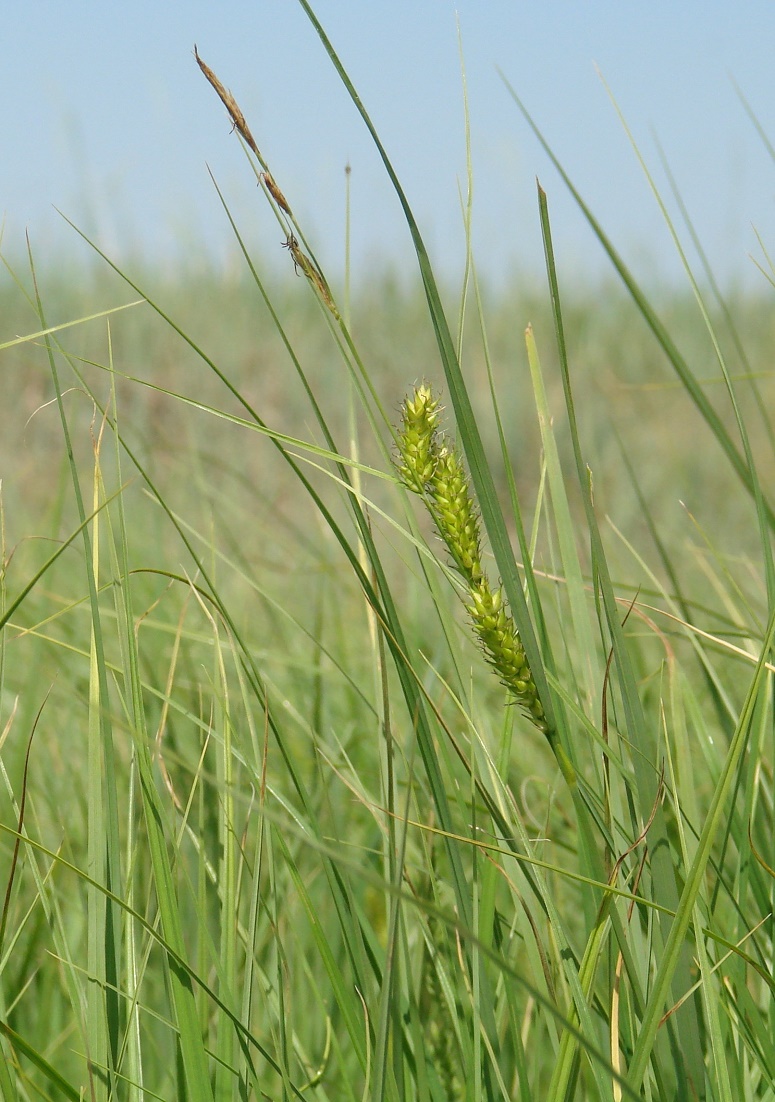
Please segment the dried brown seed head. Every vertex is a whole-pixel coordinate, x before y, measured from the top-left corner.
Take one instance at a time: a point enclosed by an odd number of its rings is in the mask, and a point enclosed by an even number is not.
[[[260,153],[242,112],[233,96],[224,86],[215,74],[201,58],[195,44],[194,53],[198,66],[225,106],[233,123],[234,128],[240,133],[250,148],[261,161],[262,159]]]
[[[292,213],[286,199],[274,180],[270,172],[267,171],[262,174],[262,178],[265,185],[270,194],[280,208],[289,215]]]

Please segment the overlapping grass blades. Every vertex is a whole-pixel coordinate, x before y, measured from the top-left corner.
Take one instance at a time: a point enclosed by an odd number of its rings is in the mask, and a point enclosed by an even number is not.
[[[20,846],[32,871],[10,944],[22,944],[28,914],[46,916],[34,945],[48,961],[48,930],[62,970],[51,1006],[69,1006],[70,1027],[48,1041],[30,1015],[23,984],[2,1000],[25,1029],[1,1021],[0,1085],[11,1098],[32,1082],[69,1097],[172,1096],[225,1100],[253,1097],[493,1102],[506,1100],[765,1098],[775,1067],[769,1024],[772,805],[762,781],[773,751],[769,657],[775,619],[720,566],[713,580],[730,629],[744,637],[736,653],[691,619],[708,613],[681,590],[687,567],[665,541],[658,548],[667,584],[640,549],[626,548],[647,591],[622,585],[596,499],[575,407],[579,402],[544,193],[538,199],[563,401],[547,366],[556,353],[527,325],[525,370],[502,377],[490,354],[486,314],[470,246],[470,187],[466,210],[468,254],[457,335],[453,336],[419,228],[367,113],[308,4],[300,0],[374,139],[406,214],[463,457],[453,472],[484,521],[475,555],[457,564],[468,583],[484,575],[488,543],[558,748],[574,764],[559,774],[540,734],[507,701],[455,617],[454,572],[426,541],[391,466],[391,410],[413,380],[385,395],[365,365],[333,288],[248,130],[264,190],[303,276],[293,291],[309,294],[371,436],[373,466],[341,447],[325,393],[315,387],[222,193],[219,197],[255,288],[312,410],[320,443],[269,424],[245,382],[207,352],[154,293],[97,249],[224,389],[227,401],[203,399],[193,376],[180,391],[118,371],[109,330],[104,365],[70,356],[37,300],[35,328],[44,331],[77,516],[67,540],[16,590],[0,623],[3,648],[41,636],[53,596],[41,585],[85,536],[65,606],[89,608],[87,630],[61,650],[85,685],[84,732],[86,842],[73,861],[38,842],[34,814]],[[322,579],[300,614],[292,612],[292,585],[258,564],[281,519],[251,528],[258,485],[234,534],[224,522],[229,488],[219,465],[211,469],[204,520],[184,512],[180,482],[162,480],[135,443],[135,426],[118,403],[127,382],[239,436],[240,455],[269,439],[302,502],[285,559],[303,561]],[[510,388],[535,405],[542,454],[531,461],[540,486],[532,529],[524,527],[503,401]],[[485,426],[473,413],[463,337],[472,290],[511,511],[505,512]],[[60,371],[64,364],[96,413],[89,455],[93,502],[87,508]],[[755,499],[770,608],[769,512],[740,413],[741,450],[723,436],[718,444]],[[175,623],[151,622],[147,577],[162,578],[179,604]],[[136,549],[148,501],[136,501],[141,484],[174,543]],[[81,932],[59,877],[75,878],[89,911]],[[713,430],[720,421],[685,363],[690,392]],[[208,486],[199,452],[183,464],[192,486]],[[111,381],[107,399],[93,378],[96,363]],[[737,662],[745,662],[747,693],[739,701]],[[694,779],[692,755],[702,754],[703,784]],[[646,299],[629,274],[632,295],[648,315]],[[684,642],[700,674],[675,655]],[[19,959],[9,951],[3,959],[7,980]],[[654,624],[670,612],[673,638]],[[531,784],[547,795],[531,803]]]

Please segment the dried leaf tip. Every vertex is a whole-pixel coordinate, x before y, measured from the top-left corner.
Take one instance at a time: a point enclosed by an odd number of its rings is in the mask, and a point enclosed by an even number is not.
[[[194,55],[200,69],[219,97],[226,108],[234,127],[241,135],[250,148],[261,161],[262,159],[256,143],[245,120],[244,116],[232,94],[224,86],[212,70],[201,58],[194,44]]]

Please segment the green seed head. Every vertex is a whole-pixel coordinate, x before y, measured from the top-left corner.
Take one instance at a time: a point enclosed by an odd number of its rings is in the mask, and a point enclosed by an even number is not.
[[[431,510],[441,537],[445,543],[458,570],[469,584],[476,584],[482,576],[479,514],[471,495],[468,479],[459,456],[442,437],[438,451],[434,474],[430,486]]]
[[[481,556],[480,514],[471,492],[468,476],[460,456],[439,428],[439,402],[427,384],[421,384],[402,404],[402,420],[397,439],[398,453],[396,464],[399,476],[408,489],[423,496],[438,531],[468,589],[467,609],[486,658],[504,685],[538,728],[548,734],[549,728],[516,626],[506,606],[501,586],[493,591],[482,567]]]
[[[413,395],[406,397],[401,408],[402,421],[397,443],[398,449],[397,467],[399,475],[407,488],[416,493],[424,493],[434,474],[436,462],[436,436],[439,414],[439,402],[425,383],[414,389]]]
[[[487,660],[494,668],[503,684],[542,730],[546,729],[544,713],[519,635],[512,618],[505,608],[502,589],[491,590],[487,578],[483,577],[477,587],[471,590],[468,611],[475,631],[481,643]]]

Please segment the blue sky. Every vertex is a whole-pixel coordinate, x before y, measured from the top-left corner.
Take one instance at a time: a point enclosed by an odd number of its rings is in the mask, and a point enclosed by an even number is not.
[[[475,190],[474,237],[478,267],[495,281],[513,268],[540,273],[541,249],[535,198],[536,176],[548,193],[560,268],[573,276],[595,277],[607,269],[601,251],[503,85],[499,67],[522,99],[604,227],[640,275],[678,281],[680,269],[670,237],[595,66],[610,88],[674,213],[655,142],[660,142],[709,258],[723,281],[764,287],[748,254],[762,257],[756,234],[775,252],[775,165],[742,107],[731,78],[737,82],[773,142],[775,3],[580,2],[492,0],[318,0],[315,7],[394,161],[436,263],[453,279],[463,268],[463,239],[457,186],[465,182],[464,115],[456,20],[460,21],[469,98]],[[28,229],[38,257],[86,256],[85,246],[51,209],[58,206],[116,257],[195,263],[197,255],[227,263],[235,248],[206,167],[210,165],[255,253],[267,263],[288,261],[223,109],[194,64],[193,45],[235,95],[278,183],[294,207],[327,273],[340,272],[344,248],[344,165],[352,165],[352,245],[355,277],[363,281],[386,260],[404,270],[412,267],[411,249],[400,209],[362,125],[297,0],[146,2],[28,0],[4,9],[0,112],[3,142],[0,196],[6,254],[18,256]]]

